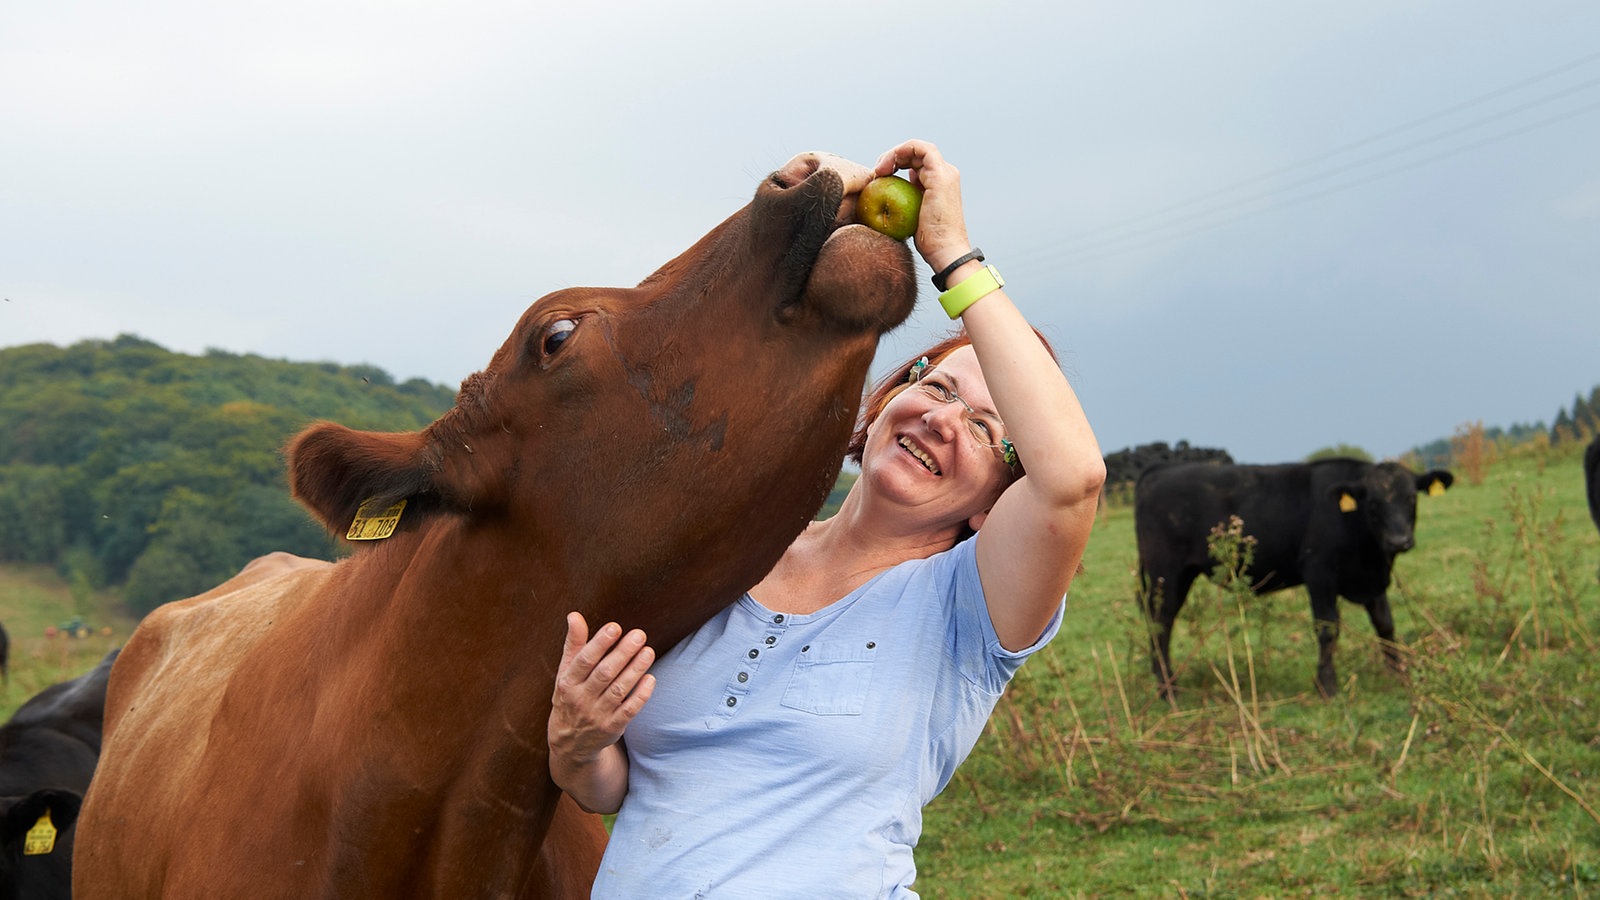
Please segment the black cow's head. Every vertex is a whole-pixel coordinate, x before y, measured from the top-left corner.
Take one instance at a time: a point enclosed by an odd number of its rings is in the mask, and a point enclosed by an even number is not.
[[[67,900],[70,896],[72,843],[72,827],[75,823],[81,806],[81,794],[68,790],[42,789],[21,797],[0,797],[0,900]]]
[[[1398,463],[1386,462],[1366,468],[1358,480],[1339,483],[1329,489],[1330,496],[1344,515],[1359,516],[1366,529],[1388,556],[1411,550],[1415,543],[1416,498],[1419,493],[1434,495],[1442,493],[1453,484],[1453,476],[1448,470],[1434,470],[1418,475]]]

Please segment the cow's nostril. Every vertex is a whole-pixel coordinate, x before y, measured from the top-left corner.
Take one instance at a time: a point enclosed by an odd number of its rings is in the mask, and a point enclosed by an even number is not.
[[[772,183],[782,189],[791,188],[805,182],[822,167],[821,155],[814,153],[800,154],[791,159],[769,177]]]

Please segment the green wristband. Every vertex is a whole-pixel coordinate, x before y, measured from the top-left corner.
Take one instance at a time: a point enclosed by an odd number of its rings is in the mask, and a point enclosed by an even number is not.
[[[997,269],[992,265],[986,265],[980,272],[963,280],[954,287],[940,294],[938,300],[950,319],[956,319],[976,301],[1002,287],[1005,283]]]

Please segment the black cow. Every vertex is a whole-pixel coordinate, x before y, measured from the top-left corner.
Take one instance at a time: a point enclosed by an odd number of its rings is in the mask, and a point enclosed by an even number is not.
[[[1584,459],[1584,469],[1587,499],[1591,516],[1598,528],[1600,528],[1600,435],[1597,435],[1586,448]]]
[[[1584,459],[1584,473],[1589,510],[1597,528],[1600,528],[1600,434],[1597,434],[1586,449]]]
[[[0,729],[0,900],[16,898],[69,898],[74,828],[82,798],[96,767],[100,750],[107,679],[118,651],[113,650],[90,672],[47,688],[24,703]],[[30,841],[29,832],[44,824],[34,837],[53,827],[54,841]]]
[[[1325,697],[1338,689],[1333,658],[1340,627],[1339,595],[1365,607],[1392,667],[1400,667],[1387,591],[1395,555],[1413,547],[1417,493],[1440,493],[1454,482],[1450,472],[1437,469],[1418,476],[1397,463],[1374,464],[1352,459],[1329,459],[1305,464],[1259,465],[1180,463],[1152,468],[1142,474],[1135,487],[1135,524],[1144,604],[1151,621],[1152,667],[1165,697],[1174,686],[1169,647],[1172,627],[1197,576],[1214,568],[1207,540],[1212,529],[1236,516],[1242,520],[1244,533],[1254,538],[1253,562],[1244,573],[1257,595],[1304,583],[1310,596],[1319,647],[1316,684]]]
[[[0,900],[69,900],[71,893],[71,862],[75,824],[82,801],[81,792],[55,789],[41,789],[24,796],[0,796]]]

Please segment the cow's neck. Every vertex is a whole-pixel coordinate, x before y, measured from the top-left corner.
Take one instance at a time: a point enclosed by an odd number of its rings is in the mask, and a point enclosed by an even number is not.
[[[547,597],[534,552],[514,554],[479,535],[461,535],[458,528],[438,528],[391,537],[395,543],[363,552],[342,565],[340,608],[328,614],[363,622],[375,632],[362,649],[380,656],[373,669],[382,673],[376,698],[352,690],[353,706],[375,704],[377,708],[349,709],[354,721],[407,721],[428,735],[413,745],[419,757],[406,761],[428,783],[418,786],[437,795],[444,830],[484,836],[482,840],[450,839],[441,843],[467,858],[429,860],[432,871],[417,877],[444,877],[455,867],[484,866],[479,878],[524,866],[497,851],[511,835],[533,848],[544,836],[559,792],[549,780],[546,732],[555,667],[564,633],[559,598]]]

